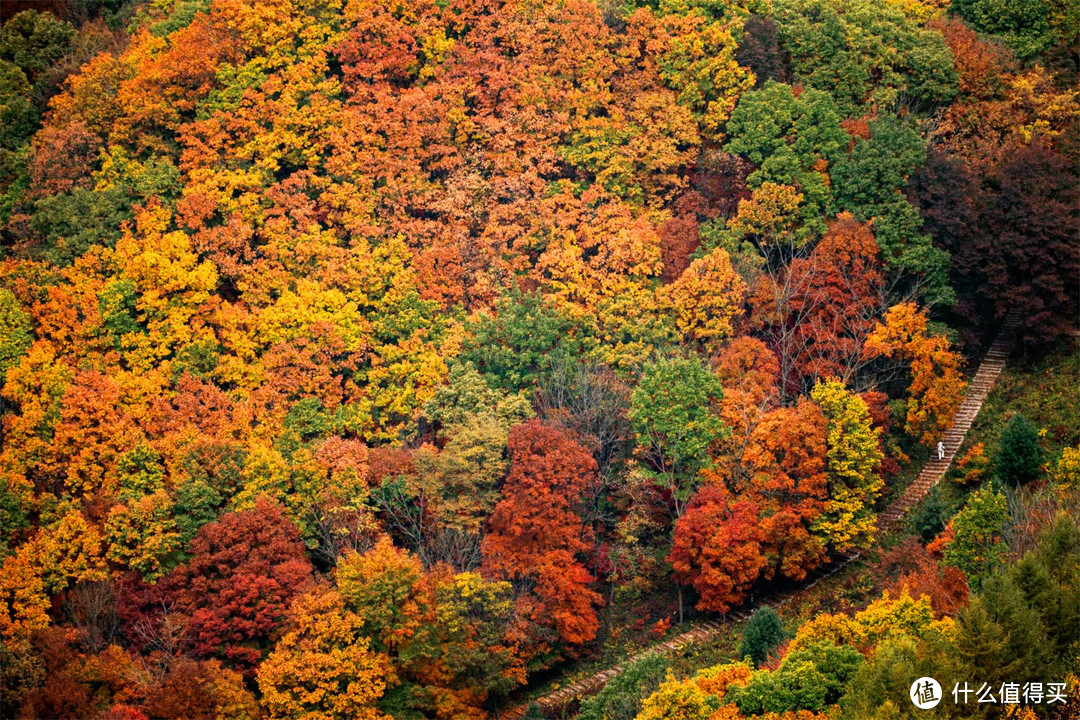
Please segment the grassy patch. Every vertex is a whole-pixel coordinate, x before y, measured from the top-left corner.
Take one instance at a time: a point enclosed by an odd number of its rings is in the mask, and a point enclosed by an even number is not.
[[[958,453],[959,458],[974,444],[981,442],[992,459],[997,452],[999,435],[1007,422],[1015,414],[1020,413],[1042,431],[1042,441],[1047,461],[1056,460],[1064,447],[1080,444],[1080,342],[1073,337],[1062,342],[1040,361],[1032,364],[1022,359],[1013,360],[1006,366],[982,408]]]

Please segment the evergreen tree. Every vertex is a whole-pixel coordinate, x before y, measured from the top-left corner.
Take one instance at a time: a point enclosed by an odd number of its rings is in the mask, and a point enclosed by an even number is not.
[[[763,607],[754,612],[743,631],[742,640],[739,650],[739,656],[744,658],[748,657],[758,666],[782,643],[786,636],[779,615],[770,607]]]
[[[1014,486],[1023,485],[1037,478],[1040,472],[1041,452],[1037,430],[1028,420],[1018,413],[1012,417],[1001,433],[996,461],[996,471],[998,478]]]
[[[1041,677],[1052,675],[1052,659],[1047,634],[1037,614],[1026,601],[1021,591],[1008,575],[1001,573],[984,582],[984,589],[961,614],[958,626],[958,632],[951,655],[959,662],[958,675],[962,677],[974,677],[997,688],[1004,682],[1018,682],[1039,681]]]
[[[1063,514],[1041,534],[1037,549],[1026,554],[1010,571],[1010,578],[1020,590],[1031,610],[1039,616],[1053,650],[1052,655],[1063,660],[1076,656],[1080,645],[1080,545],[1080,529]]]

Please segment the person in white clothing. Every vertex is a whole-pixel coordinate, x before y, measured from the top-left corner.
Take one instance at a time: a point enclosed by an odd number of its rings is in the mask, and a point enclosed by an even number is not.
[[[943,460],[945,456],[945,447],[943,442],[939,440],[937,444],[937,460]]]

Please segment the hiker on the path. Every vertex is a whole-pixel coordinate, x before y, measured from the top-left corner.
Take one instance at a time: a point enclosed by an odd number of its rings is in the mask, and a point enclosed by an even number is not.
[[[937,459],[942,461],[945,457],[945,446],[943,442],[939,440],[937,444]]]

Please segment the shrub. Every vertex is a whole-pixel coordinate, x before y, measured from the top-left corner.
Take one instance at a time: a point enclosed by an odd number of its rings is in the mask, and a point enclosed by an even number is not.
[[[771,607],[765,607],[757,610],[751,617],[744,630],[739,652],[740,657],[748,657],[758,666],[767,659],[768,655],[782,643],[786,636],[780,619],[777,613]]]
[[[939,487],[934,487],[927,494],[923,501],[912,514],[911,520],[913,527],[924,543],[928,543],[944,531],[948,514],[948,508],[943,501]]]
[[[983,443],[978,443],[971,447],[967,452],[957,463],[956,468],[959,472],[955,480],[958,485],[965,486],[974,485],[982,481],[989,466],[989,460],[984,451]]]
[[[729,693],[735,705],[744,715],[761,715],[768,712],[783,713],[794,710],[822,711],[826,709],[826,697],[828,689],[828,680],[810,661],[801,660],[793,663],[784,663],[778,671],[758,670],[746,686],[733,688]]]
[[[665,656],[657,654],[650,654],[629,664],[597,694],[582,701],[578,718],[582,720],[633,720],[641,710],[643,700],[654,693],[659,687],[670,665],[670,660]]]
[[[1011,418],[1001,433],[996,461],[996,473],[999,479],[1015,486],[1023,485],[1037,478],[1040,472],[1041,454],[1038,433],[1034,426],[1021,415],[1017,414]]]

